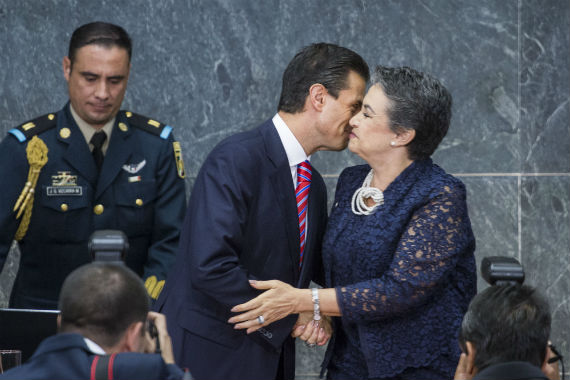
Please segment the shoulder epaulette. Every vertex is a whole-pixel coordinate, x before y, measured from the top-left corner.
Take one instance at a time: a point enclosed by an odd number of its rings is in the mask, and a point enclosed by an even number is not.
[[[160,137],[163,139],[167,139],[172,131],[172,127],[155,120],[142,115],[137,114],[129,111],[121,111],[126,119],[127,119],[129,124],[133,126]]]
[[[13,135],[21,142],[25,142],[32,137],[41,133],[45,131],[55,127],[57,123],[57,117],[56,113],[51,113],[39,117],[10,130],[7,132]]]

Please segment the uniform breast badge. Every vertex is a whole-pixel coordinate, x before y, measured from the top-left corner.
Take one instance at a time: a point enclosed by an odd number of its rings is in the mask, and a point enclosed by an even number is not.
[[[38,178],[41,170],[48,161],[48,149],[44,141],[36,136],[34,136],[27,145],[26,149],[27,159],[30,167],[27,181],[13,209],[14,212],[17,212],[16,219],[19,219],[22,214],[24,215],[14,238],[19,241],[24,237],[27,231],[31,217],[34,198],[34,193]]]
[[[136,164],[126,164],[122,166],[122,169],[130,174],[135,174],[139,172],[146,164],[146,160],[144,160]]]
[[[52,185],[46,188],[46,196],[83,196],[83,188],[77,185],[77,175],[73,175],[67,171],[58,171],[56,175],[52,175]]]

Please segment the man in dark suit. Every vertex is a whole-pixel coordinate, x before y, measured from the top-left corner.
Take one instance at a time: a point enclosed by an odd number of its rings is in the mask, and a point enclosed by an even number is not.
[[[90,378],[127,379],[181,379],[184,373],[175,365],[170,338],[166,329],[166,322],[163,315],[149,311],[149,298],[141,279],[132,271],[123,265],[108,263],[92,263],[78,268],[67,277],[62,287],[59,305],[61,313],[58,319],[59,333],[43,341],[34,354],[25,364],[11,369],[0,375],[0,379],[86,379]],[[162,355],[149,353],[156,351],[156,343],[149,335],[147,326],[151,321],[156,328]]]
[[[66,276],[75,268],[91,261],[87,243],[92,231],[103,229],[120,229],[129,237],[130,249],[126,257],[126,264],[146,281],[148,291],[152,298],[157,298],[167,273],[173,263],[186,206],[184,172],[179,143],[174,140],[171,127],[128,111],[119,111],[125,94],[130,70],[131,40],[125,30],[113,24],[95,22],[78,27],[71,37],[68,56],[63,59],[64,76],[68,83],[69,101],[61,111],[42,116],[12,129],[0,145],[0,176],[5,182],[0,196],[0,271],[14,239],[18,241],[21,254],[19,268],[10,298],[10,307],[56,309],[59,291]]]
[[[560,378],[556,359],[550,360],[556,356],[549,342],[551,319],[548,303],[534,288],[518,284],[493,285],[473,298],[463,319],[459,336],[462,352],[454,380],[492,380],[497,379],[506,380],[535,379],[554,380]]]
[[[213,149],[202,166],[195,183],[181,235],[181,242],[175,267],[156,306],[167,316],[177,364],[189,368],[196,379],[292,379],[294,375],[294,342],[290,335],[295,324],[308,325],[313,316],[292,316],[250,334],[235,330],[227,321],[232,315],[231,308],[260,294],[250,286],[248,280],[278,279],[298,287],[306,287],[321,274],[321,242],[327,218],[325,185],[319,173],[308,162],[311,154],[319,150],[341,150],[346,147],[350,130],[348,121],[360,108],[369,74],[368,66],[359,55],[350,50],[331,44],[320,43],[303,48],[289,64],[283,75],[283,86],[277,114],[255,129],[229,137]],[[256,319],[263,326],[263,315]]]

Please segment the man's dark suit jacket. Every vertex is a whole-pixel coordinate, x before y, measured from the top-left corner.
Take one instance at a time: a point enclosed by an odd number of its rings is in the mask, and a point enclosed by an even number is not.
[[[32,379],[36,380],[47,379],[74,379],[91,379],[91,368],[92,360],[96,355],[90,352],[82,336],[74,333],[63,333],[55,335],[44,340],[30,359],[24,364],[9,370],[0,375],[0,379]],[[112,365],[110,364],[109,378],[118,379],[182,379],[183,375],[182,371],[174,364],[167,365],[159,354],[129,353],[120,353],[115,356]]]
[[[308,231],[302,269],[299,269],[299,230],[294,185],[286,153],[273,123],[270,119],[256,129],[229,137],[213,149],[200,170],[193,189],[186,218],[181,233],[181,241],[175,267],[168,277],[165,288],[155,307],[166,315],[178,365],[189,368],[195,379],[275,379],[282,349],[284,364],[280,372],[284,378],[294,378],[294,340],[289,336],[298,316],[292,315],[249,335],[243,330],[236,330],[227,321],[232,315],[230,309],[255,297],[261,293],[249,286],[248,279],[268,280],[277,279],[298,287],[306,287],[322,273],[320,248],[327,217],[325,184],[319,173],[313,169],[308,212]]]

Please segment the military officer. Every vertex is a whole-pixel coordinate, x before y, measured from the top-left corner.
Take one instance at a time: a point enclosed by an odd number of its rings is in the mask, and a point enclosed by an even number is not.
[[[0,271],[3,266],[13,240],[18,240],[21,256],[19,268],[10,298],[10,307],[56,309],[59,291],[65,277],[77,267],[92,260],[86,244],[92,232],[101,229],[119,229],[127,235],[130,246],[125,263],[142,277],[152,298],[157,298],[173,260],[186,207],[184,169],[180,144],[174,140],[171,127],[160,122],[120,108],[127,86],[130,68],[131,40],[124,29],[112,24],[97,22],[80,26],[71,37],[68,56],[63,59],[63,69],[69,92],[69,101],[62,110],[42,116],[12,129],[0,145],[0,175],[5,185],[0,195]]]

